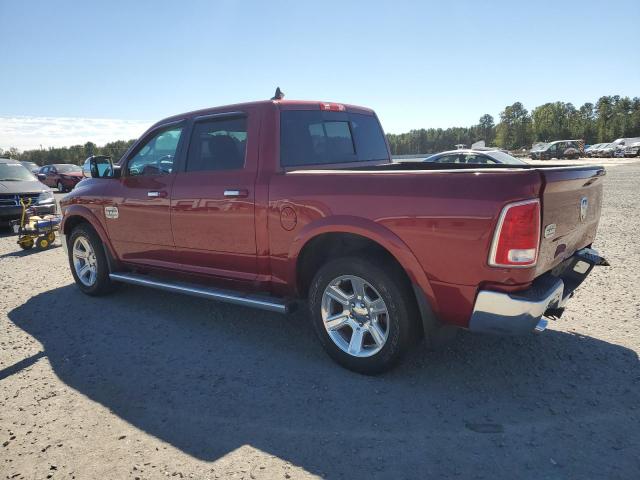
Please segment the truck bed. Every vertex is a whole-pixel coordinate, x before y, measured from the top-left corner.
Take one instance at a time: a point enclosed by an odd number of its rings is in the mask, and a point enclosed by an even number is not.
[[[394,233],[415,254],[440,298],[448,297],[449,303],[462,306],[458,322],[463,322],[469,305],[480,287],[489,284],[513,289],[526,288],[536,278],[552,269],[579,249],[589,246],[595,238],[602,201],[602,180],[605,170],[600,166],[551,163],[543,165],[495,165],[433,164],[418,162],[351,166],[346,165],[296,170],[274,178],[270,194],[272,199],[284,198],[299,205],[313,203],[314,208],[308,212],[309,222],[316,217],[337,215],[366,217]],[[541,204],[541,224],[539,256],[535,266],[526,268],[489,267],[486,256],[502,209],[507,203],[539,197]],[[581,218],[581,203],[585,197],[587,205],[585,218]]]

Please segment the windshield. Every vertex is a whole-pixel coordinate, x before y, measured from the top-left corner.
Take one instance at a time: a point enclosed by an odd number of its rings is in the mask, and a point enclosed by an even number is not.
[[[31,172],[20,163],[16,162],[17,163],[0,163],[0,181],[32,181],[36,179]]]
[[[499,163],[506,164],[521,165],[526,163],[504,152],[500,151],[492,151],[490,152],[486,152],[486,154],[495,160]]]
[[[538,151],[545,150],[548,146],[548,144],[544,143],[540,143],[533,145],[532,150],[533,151]]]
[[[82,171],[81,167],[78,166],[73,164],[64,164],[60,165],[56,165],[56,168],[59,174],[60,173],[80,172]]]

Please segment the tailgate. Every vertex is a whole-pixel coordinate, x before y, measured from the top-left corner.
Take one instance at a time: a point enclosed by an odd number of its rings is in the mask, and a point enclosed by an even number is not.
[[[589,245],[594,241],[601,212],[604,170],[602,166],[581,166],[579,167],[542,167],[538,169],[542,177],[541,203],[542,208],[541,245],[536,270],[538,275],[548,271],[570,256],[577,250]]]

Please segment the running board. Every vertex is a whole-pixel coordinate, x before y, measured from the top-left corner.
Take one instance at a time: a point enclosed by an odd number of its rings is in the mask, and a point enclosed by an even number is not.
[[[173,292],[239,305],[251,307],[284,314],[288,313],[292,310],[291,304],[275,298],[264,296],[244,294],[233,291],[180,282],[171,282],[158,280],[145,275],[130,273],[111,273],[109,275],[111,280]]]

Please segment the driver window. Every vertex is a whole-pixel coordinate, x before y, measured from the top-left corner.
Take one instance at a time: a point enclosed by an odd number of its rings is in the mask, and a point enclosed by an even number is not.
[[[148,140],[128,162],[127,172],[129,176],[150,175],[158,175],[169,174],[172,172],[175,155],[182,131],[182,127],[175,127],[170,129],[161,131]]]

